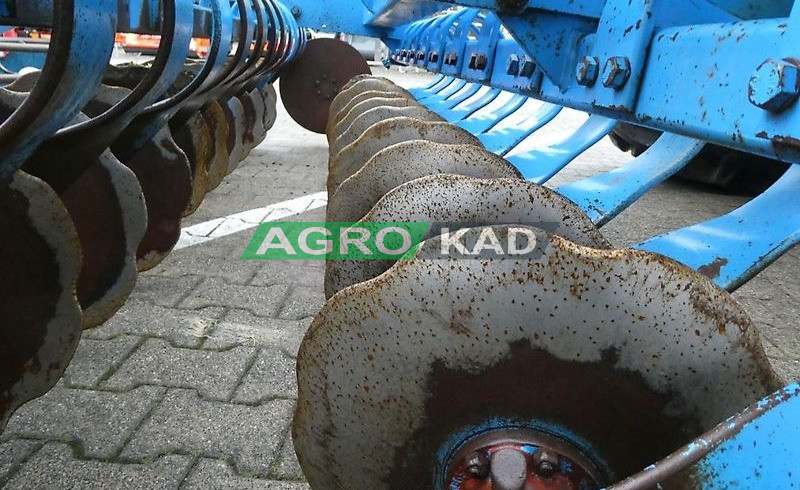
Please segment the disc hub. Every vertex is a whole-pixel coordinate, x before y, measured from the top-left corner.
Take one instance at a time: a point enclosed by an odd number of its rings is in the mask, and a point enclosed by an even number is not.
[[[600,488],[602,480],[594,464],[576,448],[561,439],[530,429],[515,429],[497,430],[481,434],[465,442],[449,459],[444,488],[451,490],[524,490],[557,489],[592,490]]]

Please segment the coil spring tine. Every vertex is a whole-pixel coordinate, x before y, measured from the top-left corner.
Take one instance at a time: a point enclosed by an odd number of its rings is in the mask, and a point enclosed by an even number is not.
[[[638,249],[663,254],[691,267],[712,280],[723,289],[734,291],[777,259],[790,248],[800,242],[800,203],[797,199],[797,191],[800,187],[800,165],[791,165],[784,175],[768,189],[744,205],[729,213],[707,221],[661,235],[634,246]]]
[[[649,149],[629,163],[613,170],[558,187],[560,193],[579,205],[587,214],[599,227],[607,223],[648,191],[674,174],[686,165],[706,145],[702,141],[673,134],[664,133]]]
[[[514,166],[519,169],[525,179],[541,184],[545,183],[565,167],[579,155],[611,132],[617,124],[615,120],[596,115],[591,115],[588,120],[571,134],[557,143],[506,157]]]
[[[69,2],[57,0],[53,4],[55,26],[50,48],[52,55],[47,57],[40,80],[23,103],[0,126],[0,179],[8,180],[42,142],[70,121],[90,99],[94,89],[98,87],[112,54],[115,22],[118,8],[100,0],[76,0]]]

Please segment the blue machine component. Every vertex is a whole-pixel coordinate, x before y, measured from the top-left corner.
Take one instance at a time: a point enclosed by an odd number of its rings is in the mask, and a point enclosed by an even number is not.
[[[609,490],[628,490],[648,488],[685,488],[689,485],[710,490],[738,488],[756,489],[767,488],[794,488],[798,485],[797,464],[797,442],[800,437],[800,385],[793,383],[718,425],[717,427],[661,461],[645,469],[638,474],[610,487]]]

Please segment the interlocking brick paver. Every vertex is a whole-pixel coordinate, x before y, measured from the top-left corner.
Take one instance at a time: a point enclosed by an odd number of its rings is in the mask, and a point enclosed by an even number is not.
[[[289,357],[278,349],[263,348],[259,351],[256,361],[245,376],[235,393],[233,400],[237,402],[248,403],[259,403],[274,397],[297,398],[297,389],[295,369],[295,360]]]
[[[104,340],[112,338],[121,334],[130,334],[162,338],[179,347],[198,347],[204,338],[211,330],[215,322],[224,312],[224,307],[212,307],[193,310],[185,310],[156,306],[149,303],[129,300],[117,314],[102,326],[83,332],[83,338]]]
[[[225,348],[237,345],[242,345],[279,348],[290,356],[295,358],[303,337],[309,326],[311,318],[299,320],[286,320],[256,317],[247,311],[234,309],[228,312],[221,321],[217,323],[204,344],[204,348]]]
[[[160,387],[141,387],[126,393],[105,392],[66,388],[61,386],[57,386],[45,395],[30,402],[15,413],[2,436],[4,440],[16,437],[22,437],[58,441],[78,441],[86,457],[103,459],[112,458],[122,447],[124,443],[164,393],[165,389]]]
[[[41,445],[41,442],[21,439],[16,439],[0,443],[0,487],[2,487],[4,482],[10,471],[27,458]]]
[[[165,453],[176,452],[194,454],[215,458],[230,459],[235,462],[238,473],[256,476],[266,476],[272,463],[278,455],[278,448],[288,426],[295,402],[287,400],[274,400],[258,406],[235,404],[203,400],[192,390],[172,389],[152,415],[137,431],[122,453],[121,459],[139,461]]]
[[[321,285],[312,288],[300,286],[293,286],[280,311],[279,315],[280,319],[297,320],[317,315],[316,314],[325,302],[325,297]]]
[[[178,348],[171,346],[168,342],[157,339],[149,339],[108,379],[102,384],[105,389],[128,390],[136,386],[145,384],[196,389],[201,396],[211,399],[224,400],[230,398],[257,350],[250,347],[239,347],[223,352],[214,351]]]
[[[68,445],[57,443],[48,443],[41,448],[20,470],[8,483],[7,490],[40,489],[54,490],[58,489],[105,490],[111,489],[142,490],[162,489],[166,490],[178,488],[191,466],[192,460],[191,456],[175,455],[166,455],[146,464],[124,464],[93,460],[80,460],[75,458],[71,449]]]
[[[232,285],[219,278],[207,278],[180,303],[180,308],[201,308],[211,306],[224,306],[249,310],[255,315],[263,317],[276,317],[286,297],[289,287],[285,285],[263,286],[250,286]]]
[[[282,480],[304,480],[303,474],[294,449],[290,429],[287,433],[283,444],[281,448],[279,459],[273,467],[272,477]]]
[[[196,269],[195,275],[191,275],[172,277],[168,277],[145,273],[140,275],[137,280],[135,291],[130,300],[147,302],[155,305],[167,307],[175,307],[184,297],[204,280],[205,276],[201,275],[202,269]]]
[[[137,346],[142,338],[129,335],[122,335],[109,340],[82,339],[65,373],[63,380],[68,387],[75,387],[88,388],[96,385],[104,375],[117,368],[125,357]]]
[[[180,490],[195,490],[212,488],[216,490],[308,490],[309,486],[305,483],[260,479],[237,475],[227,462],[215,459],[200,458],[182,485]]]
[[[250,284],[260,286],[279,284],[302,286],[313,288],[318,288],[321,292],[324,279],[324,261],[261,261],[263,265],[254,276]]]

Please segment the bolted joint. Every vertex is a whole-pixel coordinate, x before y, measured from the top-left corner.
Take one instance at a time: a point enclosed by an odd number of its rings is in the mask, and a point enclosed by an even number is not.
[[[631,71],[630,63],[627,57],[621,57],[617,56],[611,58],[606,62],[603,73],[603,85],[608,88],[612,88],[618,90],[624,87],[630,77]]]
[[[748,96],[751,103],[760,108],[772,112],[780,112],[785,110],[795,103],[800,95],[800,61],[791,59],[781,60],[768,59],[758,66],[749,83]]]
[[[579,61],[576,68],[576,78],[579,85],[590,87],[595,84],[599,76],[599,66],[600,62],[598,58],[594,56],[584,56]]]
[[[429,62],[435,63],[438,62],[439,55],[438,52],[431,52],[428,57]]]
[[[301,17],[302,13],[301,9],[297,6],[296,5],[291,8],[291,14],[296,18],[297,18]]]
[[[487,56],[484,54],[479,54],[476,59],[475,68],[478,70],[483,71],[486,69],[488,61]]]
[[[467,455],[465,460],[466,472],[470,475],[477,478],[484,479],[488,477],[490,469],[490,465],[488,457],[482,452],[476,451]]]

